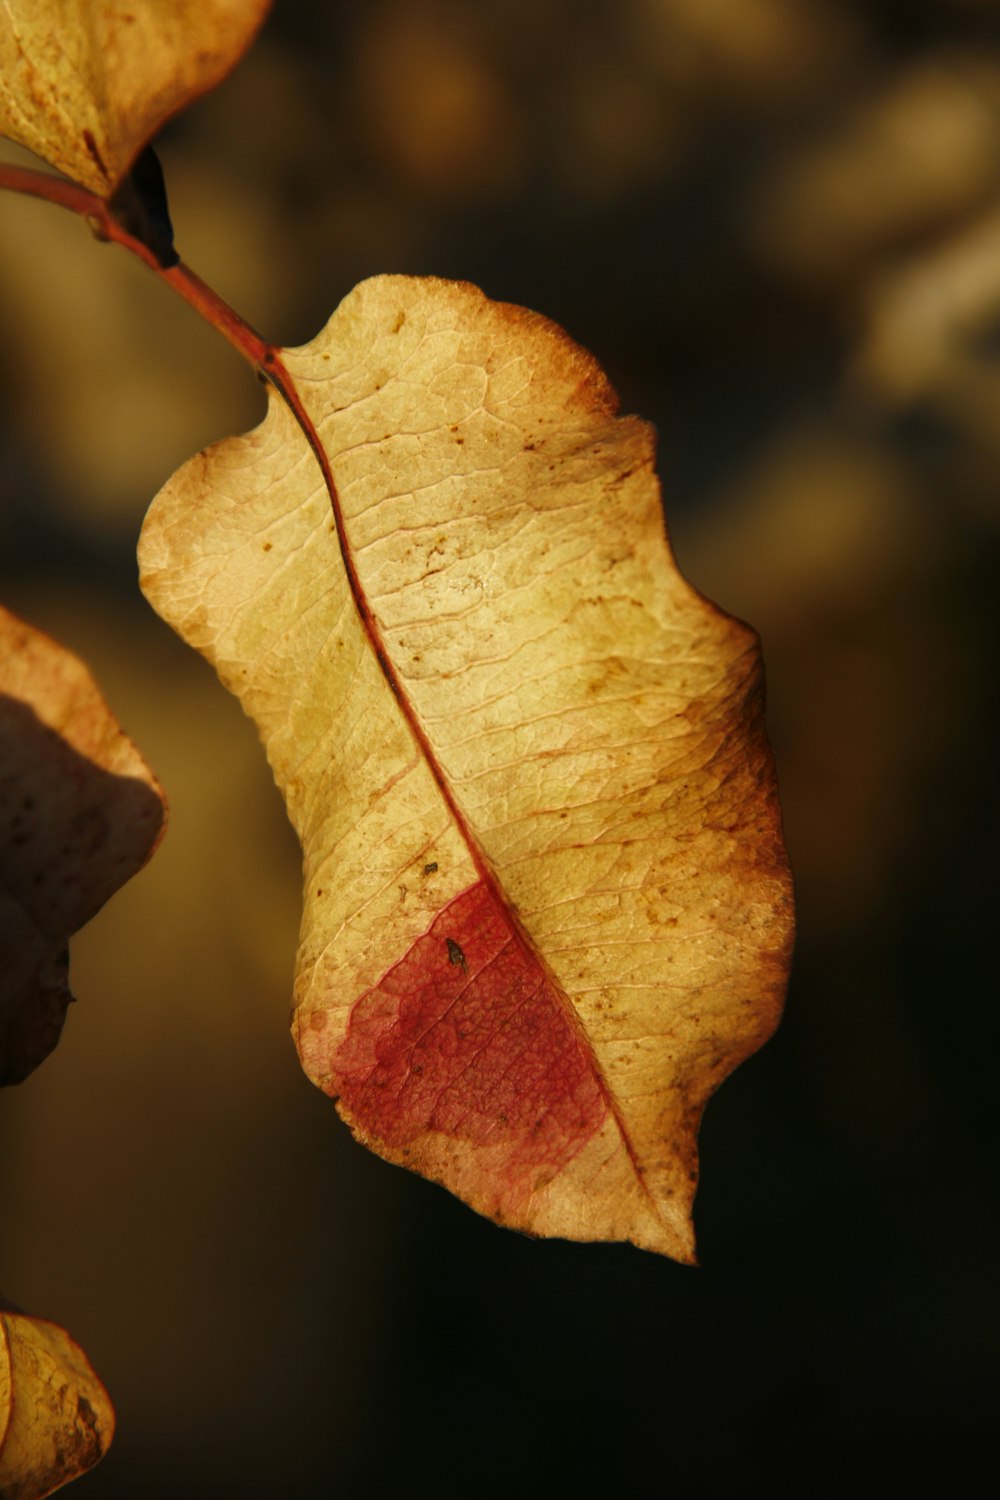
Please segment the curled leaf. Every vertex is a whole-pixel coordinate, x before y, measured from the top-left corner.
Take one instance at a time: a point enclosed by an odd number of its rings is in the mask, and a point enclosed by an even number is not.
[[[160,493],[145,524],[140,550],[144,590],[158,611],[211,660],[257,724],[304,849],[305,901],[295,989],[294,1031],[304,1066],[361,1138],[383,1155],[443,1183],[483,1213],[530,1232],[582,1239],[623,1239],[689,1260],[697,1126],[709,1092],[774,1029],[783,992],[791,930],[790,890],[763,714],[757,638],[695,593],[677,573],[664,533],[650,427],[616,415],[616,400],[597,364],[548,321],[461,284],[383,276],[354,289],[316,340],[284,358],[300,420],[277,398],[260,429],[199,454]],[[333,507],[315,456],[327,461],[337,490]]]
[[[70,994],[68,983],[68,940],[150,856],[163,830],[164,795],[131,741],[125,736],[83,664],[49,637],[0,608],[0,1085],[20,1082],[49,1054],[59,1039]]]
[[[166,120],[224,78],[250,45],[270,5],[267,0],[54,0],[6,0],[0,11],[0,133],[16,140],[104,199],[111,197],[139,153]]]
[[[40,1500],[87,1471],[104,1456],[114,1432],[114,1413],[109,1397],[82,1350],[63,1328],[50,1322],[30,1317],[0,1302],[0,1494],[7,1500]]]

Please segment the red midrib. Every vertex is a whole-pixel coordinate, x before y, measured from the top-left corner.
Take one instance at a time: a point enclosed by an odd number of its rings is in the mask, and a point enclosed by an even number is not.
[[[493,900],[505,912],[525,958],[539,967],[547,988],[551,990],[587,1052],[599,1088],[643,1192],[658,1213],[656,1202],[646,1183],[645,1176],[618,1105],[597,1060],[584,1027],[561,984],[521,924],[519,916],[507,898],[459,804],[388,653],[377,618],[370,607],[354,561],[346,529],[341,503],[324,444],[298,393],[295,382],[276,349],[269,347],[260,365],[285,402],[300,427],[318,463],[330,501],[340,551],[353,601],[382,673],[469,852],[476,871]]]

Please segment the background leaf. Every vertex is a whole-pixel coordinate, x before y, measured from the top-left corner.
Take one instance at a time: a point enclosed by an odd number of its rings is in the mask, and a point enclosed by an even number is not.
[[[0,20],[0,132],[25,146],[104,199],[111,196],[142,149],[165,121],[224,77],[248,47],[270,5],[267,0],[105,0],[6,0]]]
[[[90,1469],[101,1459],[112,1441],[115,1415],[109,1397],[82,1350],[60,1326],[22,1313],[0,1302],[0,1494],[7,1500],[40,1500]]]
[[[0,1008],[0,1085],[20,1082],[48,1055],[59,1039],[70,994],[68,983],[68,938],[100,909],[109,896],[142,867],[156,846],[164,825],[164,796],[135,747],[120,729],[84,665],[52,639],[0,608]]]
[[[162,614],[212,660],[258,724],[304,851],[306,900],[296,978],[296,1038],[306,1069],[375,1150],[444,1183],[491,1217],[540,1234],[628,1240],[689,1259],[697,1125],[707,1094],[776,1024],[790,935],[790,901],[769,755],[763,739],[756,640],[683,583],[666,548],[649,428],[615,416],[615,398],[597,364],[548,321],[451,282],[381,277],[357,287],[312,344],[285,357],[334,475],[343,520],[339,534],[310,445],[281,402],[260,430],[193,459],[153,504],[140,547],[144,591]]]

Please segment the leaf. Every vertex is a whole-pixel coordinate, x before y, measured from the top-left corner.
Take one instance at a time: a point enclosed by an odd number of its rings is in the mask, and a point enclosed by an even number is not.
[[[64,1329],[51,1322],[27,1316],[0,1301],[0,1494],[7,1500],[39,1500],[93,1467],[107,1451],[114,1432],[114,1414],[110,1399],[83,1352]]]
[[[0,133],[16,140],[101,197],[110,198],[143,147],[171,116],[222,80],[248,48],[270,5],[267,0],[110,0],[5,0],[0,17]]]
[[[292,1023],[303,1063],[359,1137],[383,1155],[439,1181],[494,1219],[540,1235],[625,1240],[689,1260],[698,1121],[708,1093],[775,1027],[791,933],[790,891],[763,711],[757,638],[696,594],[677,573],[664,536],[650,427],[615,415],[616,400],[597,364],[550,322],[462,284],[389,276],[362,283],[313,342],[283,360],[336,480],[342,536],[309,441],[281,399],[255,433],[212,447],[184,466],[153,503],[139,547],[144,592],[161,614],[210,660],[256,722],[303,847],[305,894]]]
[[[67,941],[151,855],[161,835],[165,816],[163,794],[138,752],[120,728],[83,664],[52,639],[0,608],[0,1085],[22,1081],[57,1045],[69,1001]]]

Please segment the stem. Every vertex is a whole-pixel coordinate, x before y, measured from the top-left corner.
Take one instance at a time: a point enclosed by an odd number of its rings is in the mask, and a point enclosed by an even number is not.
[[[339,532],[343,530],[337,490],[323,445],[281,358],[280,348],[268,342],[183,261],[169,267],[162,266],[153,251],[120,224],[104,199],[74,183],[45,173],[0,162],[0,188],[38,198],[65,208],[85,219],[97,239],[116,244],[129,251],[190,305],[244,357],[257,374],[274,386],[294,417],[319,463]],[[365,620],[369,613],[366,606],[361,611]],[[341,547],[347,544],[341,534]]]
[[[65,208],[86,220],[96,238],[119,245],[136,256],[222,334],[256,371],[275,384],[288,401],[290,383],[276,348],[268,343],[207,284],[182,262],[168,268],[162,267],[151,250],[122,227],[102,198],[72,182],[44,173],[0,162],[0,188],[38,198]]]
[[[349,583],[361,618],[373,641],[379,662],[394,696],[400,697],[399,685],[380,642],[377,626],[359,582],[345,534],[342,513],[333,475],[321,440],[277,348],[266,341],[206,283],[182,262],[164,268],[150,248],[121,225],[104,199],[75,183],[44,173],[0,162],[0,188],[39,198],[65,208],[85,219],[97,239],[117,244],[132,253],[221,333],[258,373],[276,389],[297,422],[320,467],[330,501]]]

